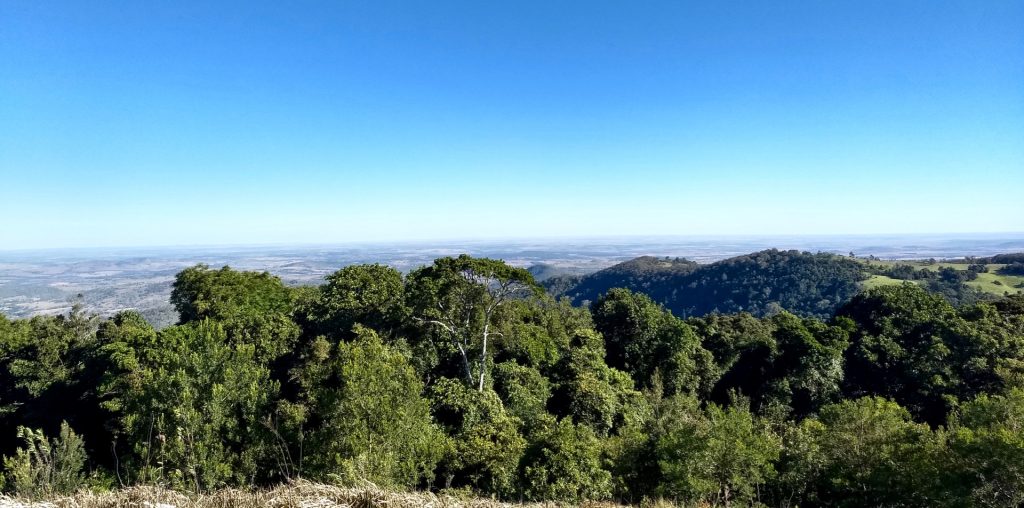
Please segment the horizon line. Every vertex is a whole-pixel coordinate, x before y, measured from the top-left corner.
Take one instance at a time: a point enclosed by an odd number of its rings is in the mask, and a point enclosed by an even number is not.
[[[433,245],[437,246],[466,245],[526,244],[530,243],[563,244],[600,241],[689,240],[746,239],[750,241],[776,239],[803,239],[820,238],[824,239],[861,238],[893,239],[898,238],[952,238],[957,236],[990,237],[1009,236],[1013,239],[1024,238],[1024,230],[999,232],[889,233],[774,233],[752,234],[732,233],[710,234],[661,234],[605,235],[523,236],[472,238],[449,238],[394,240],[365,240],[314,242],[264,242],[212,244],[203,243],[187,244],[120,245],[38,247],[26,247],[8,248],[0,246],[0,253],[21,253],[87,251],[138,251],[147,250],[242,249],[281,248],[337,248]]]

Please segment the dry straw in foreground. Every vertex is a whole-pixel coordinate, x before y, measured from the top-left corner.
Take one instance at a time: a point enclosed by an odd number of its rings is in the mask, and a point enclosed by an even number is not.
[[[387,491],[376,487],[345,488],[300,481],[264,491],[254,491],[227,489],[210,494],[187,494],[154,487],[137,487],[102,493],[90,493],[86,492],[47,501],[29,501],[0,497],[0,508],[236,508],[249,507],[272,508],[375,508],[379,507],[394,508],[491,508],[514,507],[555,507],[560,505],[553,503],[519,504],[507,503],[481,498],[466,499],[423,492],[407,493]],[[607,503],[587,503],[582,506],[593,508],[610,508],[618,505]]]

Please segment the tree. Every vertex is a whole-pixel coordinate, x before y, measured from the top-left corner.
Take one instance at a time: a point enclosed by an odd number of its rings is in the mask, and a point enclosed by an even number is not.
[[[90,376],[97,371],[91,366],[97,343],[95,333],[98,318],[85,312],[80,302],[76,302],[68,314],[55,316],[37,316],[30,319],[11,322],[0,319],[0,423],[12,430],[19,426],[38,429],[50,436],[59,432],[61,422],[67,419],[75,428],[84,429],[92,436],[103,428],[103,421],[95,412],[95,380]],[[1,439],[3,453],[11,452],[17,444],[13,431]]]
[[[678,406],[675,418],[665,420],[657,438],[658,461],[663,475],[662,494],[672,497],[723,504],[728,507],[734,502],[749,504],[759,501],[760,486],[775,476],[774,462],[778,459],[781,448],[780,439],[745,407],[735,405],[724,409],[711,403],[704,412],[698,411],[696,401],[677,397],[670,402]]]
[[[353,331],[356,337],[352,342],[333,345],[322,338],[314,342],[299,375],[308,403],[308,463],[319,478],[338,477],[350,483],[356,480],[368,480],[383,486],[409,488],[432,481],[435,467],[447,449],[446,436],[432,423],[429,402],[421,396],[423,386],[407,358],[400,352],[384,344],[376,333],[368,328],[357,325]]]
[[[365,264],[345,267],[327,276],[325,284],[321,285],[309,299],[301,303],[296,313],[307,325],[307,330],[312,336],[323,335],[337,339],[350,339],[354,325],[361,324],[388,336],[402,326],[408,312],[405,306],[405,291],[401,273],[392,268],[377,264]]]
[[[529,500],[555,500],[577,503],[583,500],[596,500],[607,499],[611,494],[611,474],[601,467],[601,443],[589,427],[575,425],[568,419],[562,419],[543,432],[527,448],[519,465],[519,480],[523,496]]]
[[[998,269],[997,272],[1001,275],[1024,276],[1024,262],[1013,262],[1015,263],[1010,263]]]
[[[649,387],[655,372],[659,373],[667,394],[681,393],[706,394],[710,389],[715,369],[712,354],[705,349],[691,327],[672,315],[645,295],[620,288],[615,288],[599,298],[591,308],[596,329],[605,338],[607,361],[610,366],[626,371],[636,380],[641,388]]]
[[[457,350],[468,382],[482,392],[485,386],[495,316],[499,308],[516,298],[538,293],[540,289],[528,270],[510,266],[501,261],[464,255],[455,258],[440,258],[433,265],[414,271],[410,276],[409,296],[415,319],[426,326],[438,329],[447,342]]]
[[[687,320],[702,340],[702,345],[712,353],[719,373],[710,395],[711,400],[720,404],[728,404],[737,393],[752,399],[752,405],[756,409],[762,405],[761,395],[765,390],[767,381],[773,377],[773,360],[777,352],[777,345],[773,334],[775,330],[770,320],[761,320],[748,313],[732,314],[714,314]]]
[[[818,483],[824,479],[828,459],[823,448],[824,444],[822,437],[826,427],[816,418],[806,418],[799,422],[791,421],[786,422],[781,426],[782,450],[776,466],[778,474],[772,484],[773,498],[777,505],[783,507],[815,506],[820,504]]]
[[[956,460],[951,468],[955,479],[948,484],[961,488],[972,505],[996,507],[1024,505],[1024,390],[1012,389],[1005,395],[984,395],[964,405],[959,414],[954,414],[950,422],[950,447]]]
[[[842,326],[829,326],[815,319],[801,319],[787,312],[782,312],[769,318],[773,328],[772,335],[777,349],[772,359],[771,378],[765,381],[767,395],[760,397],[768,404],[774,403],[789,405],[799,417],[806,416],[827,403],[833,402],[839,397],[843,378],[843,354],[848,345],[848,328],[852,328],[852,323],[841,321]]]
[[[178,273],[173,284],[170,300],[180,315],[180,320],[182,324],[209,318],[220,320],[228,320],[242,314],[266,315],[271,314],[287,314],[291,311],[292,293],[277,277],[267,272],[243,272],[232,270],[227,265],[218,270],[213,270],[207,265],[199,264]]]
[[[478,491],[500,496],[512,493],[517,466],[526,444],[518,432],[520,422],[506,412],[498,396],[492,390],[478,391],[451,378],[441,378],[427,390],[434,417],[452,439],[453,446],[449,455],[443,460],[440,468],[445,478],[445,487],[470,487]]]
[[[573,334],[577,329],[593,327],[588,309],[574,307],[565,299],[556,302],[548,296],[542,295],[538,298],[515,299],[502,306],[495,318],[497,335],[501,340],[495,344],[495,361],[513,361],[519,364],[546,371],[554,365],[568,349]]]
[[[96,317],[86,313],[80,304],[75,304],[67,315],[61,315],[54,317],[36,317],[29,321],[31,340],[20,344],[17,352],[12,351],[9,367],[10,372],[19,379],[14,384],[24,389],[31,395],[38,396],[53,388],[70,383],[81,363],[82,354],[93,342],[96,323]]]
[[[255,346],[248,344],[231,344],[222,326],[214,321],[205,320],[163,330],[155,337],[147,331],[137,334],[125,334],[118,340],[107,345],[111,367],[100,386],[100,392],[114,394],[102,404],[117,417],[115,422],[123,455],[120,461],[125,473],[136,473],[140,482],[158,482],[199,491],[207,491],[227,485],[247,485],[256,480],[273,478],[278,472],[274,467],[273,442],[263,422],[273,411],[273,403],[279,391],[279,384],[271,379],[269,367],[257,360]],[[134,479],[122,476],[122,480],[129,483]]]
[[[810,425],[807,429],[820,451],[801,458],[808,463],[798,465],[797,469],[821,472],[815,481],[816,493],[821,503],[839,506],[893,506],[898,505],[931,506],[939,504],[943,497],[940,473],[934,455],[938,443],[935,436],[927,425],[913,422],[909,412],[895,403],[878,397],[867,397],[825,406],[820,413],[820,425]]]
[[[197,322],[207,318],[221,323],[230,342],[236,344],[249,344],[254,346],[257,359],[262,362],[272,362],[293,351],[301,330],[291,318],[295,292],[284,285],[281,279],[266,272],[235,271],[226,266],[218,270],[211,270],[208,266],[200,264],[183,270],[176,276],[171,296],[171,302],[179,312],[182,324]],[[284,366],[277,366],[279,370],[284,370]]]
[[[558,416],[571,418],[575,423],[590,426],[598,435],[605,436],[615,429],[642,421],[648,410],[643,397],[634,387],[633,381],[627,373],[610,367],[604,362],[604,347],[600,335],[592,330],[578,330],[573,340],[571,349],[554,369],[553,380],[556,385],[549,403],[549,409]]]
[[[496,364],[493,371],[495,380],[495,389],[510,414],[522,421],[525,429],[529,430],[539,425],[543,425],[550,416],[546,410],[547,403],[551,396],[551,383],[538,370],[509,361]]]
[[[943,424],[949,411],[961,400],[969,400],[999,383],[996,366],[1001,351],[997,340],[963,317],[942,297],[930,294],[913,284],[905,283],[901,285],[875,288],[859,295],[841,309],[839,315],[850,319],[857,325],[846,353],[846,393],[854,397],[877,395],[893,399],[903,405],[919,418],[934,425]]]

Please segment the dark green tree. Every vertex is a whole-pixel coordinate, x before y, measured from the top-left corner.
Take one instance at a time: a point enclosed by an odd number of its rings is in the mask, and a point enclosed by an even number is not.
[[[691,327],[672,315],[645,295],[616,287],[600,297],[591,307],[595,326],[605,339],[608,365],[629,373],[642,389],[649,387],[655,372],[659,372],[665,391],[669,394],[680,393],[707,394],[715,378],[713,355],[701,346],[701,342]]]
[[[591,330],[579,330],[573,340],[573,346],[554,370],[553,380],[555,384],[553,395],[549,402],[549,409],[558,416],[571,418],[575,423],[590,426],[598,435],[605,436],[615,429],[642,421],[649,410],[641,393],[635,390],[633,381],[627,373],[610,367],[604,362],[605,352],[600,335]]]
[[[267,272],[263,273],[235,271],[226,266],[215,271],[206,265],[200,264],[178,273],[173,284],[170,300],[179,313],[182,324],[209,318],[220,320],[228,320],[242,314],[288,314],[291,310],[293,292],[284,285],[279,278]]]
[[[575,425],[568,419],[563,419],[539,434],[526,450],[519,466],[519,479],[521,494],[528,500],[553,500],[571,502],[580,502],[584,500],[604,500],[611,496],[611,474],[601,467],[601,443],[589,427]]]
[[[347,266],[327,276],[325,283],[298,305],[296,316],[305,323],[309,333],[313,336],[324,335],[338,340],[351,338],[353,325],[361,324],[388,336],[392,335],[401,328],[408,315],[405,305],[405,290],[401,273],[392,268],[377,264]]]
[[[846,354],[846,392],[851,396],[878,395],[893,399],[908,409],[917,417],[934,425],[944,423],[947,414],[959,401],[972,399],[987,389],[999,385],[996,365],[1001,352],[998,341],[964,318],[943,298],[928,293],[914,284],[906,284],[876,288],[859,295],[840,310],[840,315],[851,319],[857,326]]]
[[[839,399],[844,374],[843,367],[843,354],[848,345],[848,330],[853,324],[842,320],[842,326],[830,326],[814,319],[802,319],[784,311],[769,318],[773,329],[772,334],[775,344],[775,350],[772,360],[770,379],[765,380],[765,394],[758,394],[766,405],[774,403],[790,406],[801,417],[816,411],[823,405]]]
[[[20,426],[37,429],[48,435],[57,435],[64,420],[90,436],[90,445],[94,453],[105,448],[99,439],[104,423],[103,418],[97,414],[95,395],[96,374],[94,358],[98,345],[95,334],[98,318],[84,311],[80,302],[76,302],[68,314],[53,316],[40,316],[12,322],[0,317],[0,423],[11,432],[0,437],[1,453],[11,453],[17,443],[14,429]]]

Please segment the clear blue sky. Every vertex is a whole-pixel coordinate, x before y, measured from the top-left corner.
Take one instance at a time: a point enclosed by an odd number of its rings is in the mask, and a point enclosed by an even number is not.
[[[992,232],[1024,230],[1024,1],[913,1],[492,2],[282,1],[54,2],[11,0],[0,3],[0,249],[40,247],[315,242],[653,234],[779,234]]]

